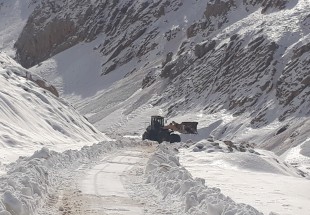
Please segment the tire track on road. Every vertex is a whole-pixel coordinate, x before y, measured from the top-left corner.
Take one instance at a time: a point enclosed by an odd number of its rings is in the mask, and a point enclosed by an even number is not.
[[[61,213],[59,214],[66,215],[72,214],[79,215],[126,215],[137,215],[144,214],[144,205],[135,201],[129,196],[128,192],[124,186],[123,181],[128,173],[133,167],[145,162],[147,158],[145,151],[150,151],[149,148],[145,150],[141,146],[127,151],[120,151],[103,159],[95,165],[89,169],[82,168],[78,170],[80,176],[77,180],[74,187],[66,190],[62,199]]]

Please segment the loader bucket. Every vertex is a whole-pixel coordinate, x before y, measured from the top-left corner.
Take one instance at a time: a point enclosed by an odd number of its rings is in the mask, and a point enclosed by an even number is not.
[[[179,132],[186,134],[196,134],[198,133],[197,128],[198,122],[183,122],[181,123],[182,127],[182,130]]]

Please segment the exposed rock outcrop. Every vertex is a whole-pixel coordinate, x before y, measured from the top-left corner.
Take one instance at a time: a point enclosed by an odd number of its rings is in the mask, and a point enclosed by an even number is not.
[[[34,78],[32,74],[28,73],[27,72],[25,78],[34,82],[40,87],[47,90],[57,97],[59,97],[59,94],[57,90],[53,85],[49,84],[44,80],[42,79]]]

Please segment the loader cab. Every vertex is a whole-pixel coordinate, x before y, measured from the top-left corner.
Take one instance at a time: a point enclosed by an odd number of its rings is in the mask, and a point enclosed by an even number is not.
[[[164,117],[158,116],[151,116],[151,130],[158,130],[163,127],[164,127]]]

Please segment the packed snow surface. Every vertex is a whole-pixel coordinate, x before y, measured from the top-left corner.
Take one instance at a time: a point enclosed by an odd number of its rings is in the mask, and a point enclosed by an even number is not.
[[[112,210],[116,213],[120,214],[135,215],[143,215],[143,210],[142,205],[136,203],[132,201],[128,193],[124,187],[122,183],[122,176],[127,171],[135,164],[139,162],[143,157],[141,157],[142,153],[138,151],[132,150],[127,150],[126,152],[120,155],[113,155],[110,157],[104,158],[100,164],[98,164],[88,171],[84,177],[82,177],[78,186],[80,188],[82,195],[92,195],[98,197],[102,197],[101,201],[99,201],[91,206],[94,210],[100,211],[102,213],[106,213]]]

